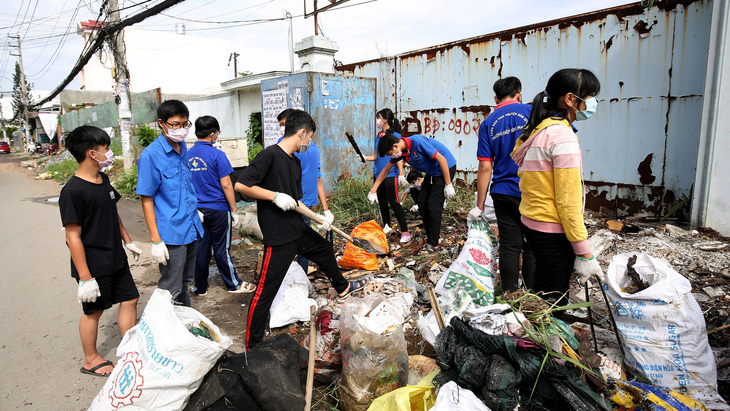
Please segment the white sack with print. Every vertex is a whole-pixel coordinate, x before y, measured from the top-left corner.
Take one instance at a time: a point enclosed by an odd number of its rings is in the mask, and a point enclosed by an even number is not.
[[[710,408],[727,407],[717,393],[716,364],[708,342],[704,317],[701,309],[691,293],[691,286],[688,280],[665,263],[644,253],[628,253],[615,256],[611,261],[604,286],[608,296],[626,354],[625,363],[630,370],[640,375],[646,375],[655,385],[666,389],[677,390],[701,402]],[[627,273],[628,259],[635,254],[637,258],[634,268],[641,278],[649,287],[633,294],[625,292],[631,281]]]
[[[204,377],[231,343],[231,339],[223,334],[207,317],[190,307],[173,305],[170,292],[157,288],[150,299],[138,324],[126,333],[117,350],[117,356],[121,357],[106,383],[91,404],[89,410],[140,409],[183,409],[192,393],[197,390]],[[191,324],[199,328],[206,328],[217,342],[191,333],[188,328]]]

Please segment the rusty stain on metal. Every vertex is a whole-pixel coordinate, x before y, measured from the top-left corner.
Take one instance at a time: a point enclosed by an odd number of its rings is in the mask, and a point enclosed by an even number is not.
[[[612,35],[605,43],[605,45],[604,50],[607,51],[609,50],[613,43],[613,40],[616,35]]]
[[[655,19],[652,24],[653,25],[649,25],[646,21],[640,20],[633,27],[640,35],[643,38],[647,37],[649,34],[652,28],[657,22]]]
[[[640,183],[647,185],[651,184],[657,179],[652,173],[651,167],[651,163],[653,158],[653,153],[649,153],[646,157],[639,165],[637,171],[640,176]]]

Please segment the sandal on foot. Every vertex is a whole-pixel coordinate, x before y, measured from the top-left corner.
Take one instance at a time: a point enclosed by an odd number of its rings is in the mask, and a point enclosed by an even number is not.
[[[429,244],[425,244],[418,252],[418,255],[427,255],[432,254],[438,251],[438,247],[435,247]]]
[[[338,295],[339,298],[343,299],[347,297],[353,293],[354,292],[359,291],[363,289],[366,283],[366,281],[362,280],[356,280],[354,281],[349,281],[349,285],[348,290],[345,294],[341,295]]]
[[[80,368],[80,372],[85,374],[92,375],[100,377],[107,377],[112,373],[102,374],[95,372],[101,368],[108,366],[114,367],[114,364],[110,361],[106,361],[101,363],[89,369],[87,369],[83,367]]]
[[[238,289],[234,290],[228,290],[229,293],[250,293],[256,290],[256,286],[252,284],[242,280],[241,284]]]

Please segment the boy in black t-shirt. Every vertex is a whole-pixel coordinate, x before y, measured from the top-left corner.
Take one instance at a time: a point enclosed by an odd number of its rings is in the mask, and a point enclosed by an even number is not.
[[[118,215],[116,204],[121,195],[111,186],[108,176],[99,170],[113,163],[113,152],[109,149],[110,137],[98,127],[85,125],[77,128],[66,138],[66,147],[79,163],[78,169],[61,191],[59,201],[62,223],[65,228],[66,240],[71,256],[71,274],[78,282],[78,302],[82,304],[83,312],[79,325],[79,330],[84,356],[81,373],[99,376],[108,376],[115,365],[99,355],[96,346],[99,319],[104,311],[116,303],[120,303],[117,321],[122,335],[136,324],[136,306],[139,294],[132,277],[122,245],[138,260],[141,251],[132,241]]]
[[[265,148],[240,175],[233,189],[247,196],[257,199],[258,221],[263,234],[264,254],[260,280],[249,309],[246,336],[246,345],[249,350],[262,341],[271,304],[295,255],[300,255],[319,265],[342,299],[365,285],[363,281],[346,281],[337,265],[331,243],[326,240],[303,222],[301,215],[294,210],[297,206],[306,207],[299,200],[302,196],[300,160],[293,153],[307,151],[316,127],[314,121],[308,113],[297,109],[287,116],[284,137],[279,143]],[[322,217],[323,224],[318,225],[320,229],[329,230],[330,223]]]

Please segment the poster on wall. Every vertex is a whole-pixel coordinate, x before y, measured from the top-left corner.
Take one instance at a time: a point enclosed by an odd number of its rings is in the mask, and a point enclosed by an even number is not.
[[[277,117],[280,112],[288,108],[287,101],[287,89],[279,89],[275,90],[262,92],[263,106],[263,132],[264,148],[276,143],[280,136],[279,127]]]

